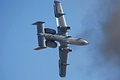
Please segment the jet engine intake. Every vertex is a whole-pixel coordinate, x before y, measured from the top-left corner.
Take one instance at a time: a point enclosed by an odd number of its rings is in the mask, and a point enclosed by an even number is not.
[[[46,46],[52,48],[56,48],[57,47],[57,43],[56,42],[51,40],[47,40],[46,42]]]
[[[47,28],[43,29],[45,30],[45,33],[54,34],[56,34],[56,31],[53,29]]]

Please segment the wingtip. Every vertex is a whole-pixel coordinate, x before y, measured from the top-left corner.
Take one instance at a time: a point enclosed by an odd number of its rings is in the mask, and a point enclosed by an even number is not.
[[[54,0],[54,3],[60,3],[60,1],[56,0]]]
[[[33,25],[37,25],[38,23],[42,24],[46,22],[40,21],[38,21],[32,24]]]

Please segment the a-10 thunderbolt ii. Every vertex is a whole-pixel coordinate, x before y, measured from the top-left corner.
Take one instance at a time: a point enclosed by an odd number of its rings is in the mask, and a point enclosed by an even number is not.
[[[70,65],[67,62],[68,53],[73,51],[71,50],[73,49],[70,49],[68,45],[70,44],[73,45],[83,46],[88,44],[88,42],[87,41],[82,39],[83,38],[72,38],[72,37],[68,35],[68,30],[70,30],[70,28],[71,27],[67,26],[66,21],[64,15],[66,14],[63,11],[62,6],[60,2],[55,0],[54,3],[54,12],[56,19],[58,33],[55,33],[57,32],[53,29],[48,28],[44,28],[44,22],[40,21],[34,23],[31,25],[37,25],[37,30],[38,42],[38,46],[40,47],[36,48],[35,49],[35,50],[39,50],[44,49],[48,47],[52,48],[56,48],[57,46],[56,40],[58,43],[59,41],[60,46],[59,47],[59,73],[60,77],[65,77],[66,75],[66,69],[67,65]]]

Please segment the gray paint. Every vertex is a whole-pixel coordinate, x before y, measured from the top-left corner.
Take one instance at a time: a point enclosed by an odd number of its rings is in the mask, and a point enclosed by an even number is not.
[[[44,29],[44,22],[40,21],[35,23],[33,23],[33,25],[37,25],[37,29],[38,41],[38,45],[39,47],[34,50],[38,50],[46,48],[47,45],[47,47],[56,48],[57,46],[58,45],[54,42],[57,41],[60,43],[59,50],[59,61],[58,59],[59,67],[59,73],[60,77],[65,77],[66,75],[66,71],[67,65],[69,65],[67,61],[68,55],[69,52],[73,52],[72,51],[68,46],[68,44],[83,46],[83,45],[87,45],[88,43],[87,41],[80,38],[73,38],[69,36],[68,35],[68,30],[71,28],[67,26],[64,14],[61,3],[58,1],[54,1],[54,12],[56,19],[57,26],[58,32],[59,33],[55,34],[56,32],[55,30],[51,29],[48,28]]]
[[[45,37],[38,34],[41,33],[45,33],[44,30],[44,22],[40,21],[34,23],[31,25],[37,25],[37,29],[38,41],[38,46],[41,46],[35,49],[36,50],[37,50],[41,49],[46,48]]]

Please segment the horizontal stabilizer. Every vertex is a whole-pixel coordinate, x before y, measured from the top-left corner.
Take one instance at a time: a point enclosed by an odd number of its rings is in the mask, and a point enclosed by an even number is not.
[[[46,43],[45,42],[46,40],[44,36],[39,34],[42,34],[40,33],[44,34],[45,33],[44,30],[44,22],[40,21],[38,21],[32,24],[33,25],[37,25],[37,31],[38,41],[38,45],[39,47],[34,50],[39,50],[45,48],[46,48]]]
[[[46,48],[48,47],[39,47],[34,49],[35,50],[40,50]]]

